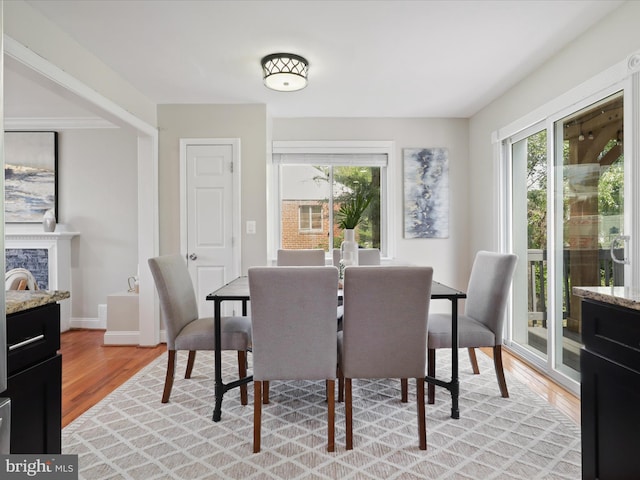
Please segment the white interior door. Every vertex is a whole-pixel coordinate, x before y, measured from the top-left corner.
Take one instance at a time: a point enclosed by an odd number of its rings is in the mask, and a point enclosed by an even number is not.
[[[186,257],[198,301],[200,316],[213,316],[213,304],[206,301],[206,295],[239,275],[240,268],[239,201],[240,195],[239,186],[239,139],[205,139],[189,140],[181,140],[181,153],[184,179],[182,183],[185,187],[183,220],[182,250]]]

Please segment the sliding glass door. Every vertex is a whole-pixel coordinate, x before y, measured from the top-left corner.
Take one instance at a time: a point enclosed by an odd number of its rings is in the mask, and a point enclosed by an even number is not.
[[[558,173],[556,181],[557,198],[555,203],[556,223],[555,249],[557,258],[556,280],[554,284],[557,296],[562,296],[555,306],[557,315],[562,315],[562,322],[557,322],[555,330],[555,368],[578,379],[580,347],[582,346],[581,299],[571,293],[572,286],[595,286],[624,285],[624,266],[614,261],[617,256],[624,258],[624,242],[619,241],[624,232],[624,182],[625,166],[623,150],[623,134],[624,128],[623,93],[619,92],[563,117],[554,123],[556,168]]]
[[[547,130],[536,128],[525,132],[511,143],[512,173],[512,236],[514,252],[521,259],[526,259],[526,269],[518,269],[513,286],[514,310],[514,321],[512,327],[512,339],[533,354],[543,359],[547,358],[548,289],[547,248],[547,209],[548,187]]]
[[[624,195],[625,177],[629,172],[625,163],[623,143],[624,123],[624,96],[621,90],[578,108],[574,108],[520,132],[503,143],[510,180],[509,196],[510,228],[508,236],[513,249],[524,261],[515,278],[513,288],[513,312],[510,325],[510,341],[530,359],[563,377],[579,382],[579,362],[582,337],[580,298],[572,295],[572,286],[591,286],[625,285],[624,259],[627,255],[625,225],[631,225],[632,217],[629,204]]]

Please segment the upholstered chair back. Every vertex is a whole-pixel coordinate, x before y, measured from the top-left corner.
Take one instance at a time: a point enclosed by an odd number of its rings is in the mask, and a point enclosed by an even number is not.
[[[381,257],[380,250],[376,248],[362,248],[358,250],[358,265],[381,265]],[[341,250],[336,248],[332,252],[333,260],[333,264],[338,267],[341,257]]]
[[[479,251],[476,255],[469,280],[465,305],[465,315],[470,317],[482,323],[495,334],[495,345],[502,345],[502,333],[507,302],[513,275],[515,270],[517,259],[517,255],[483,251]]]
[[[336,337],[336,312],[338,293],[338,269],[332,266],[254,267],[248,269],[252,316],[253,366],[254,380],[323,379],[335,379],[337,360]]]
[[[432,267],[406,266],[354,266],[344,270],[344,312],[341,359],[342,371],[345,378],[416,378],[425,376],[427,337],[427,323],[430,301],[433,271]]]
[[[175,338],[187,324],[198,318],[198,307],[194,289],[185,260],[180,254],[175,254],[148,259],[148,263],[158,292],[162,315],[166,330],[167,350],[175,350]]]
[[[277,266],[325,266],[325,251],[322,249],[279,249],[277,253]]]

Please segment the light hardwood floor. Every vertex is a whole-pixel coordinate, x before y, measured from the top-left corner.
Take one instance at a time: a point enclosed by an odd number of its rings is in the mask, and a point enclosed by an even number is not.
[[[103,346],[104,330],[71,330],[61,334],[62,374],[62,428],[93,406],[166,350],[166,345],[163,344],[153,348],[130,346]],[[162,393],[158,392],[158,402]]]
[[[61,334],[61,350],[63,363],[62,372],[62,427],[67,425],[106,396],[166,350],[165,344],[152,348],[129,346],[103,346],[104,331],[96,330],[72,330]],[[504,350],[503,359],[504,368],[509,371],[532,390],[564,413],[576,423],[580,425],[580,402],[578,398],[531,368]],[[466,358],[461,357],[461,368],[464,368]],[[158,402],[162,393],[158,391]],[[490,349],[484,352],[490,355]]]
[[[531,390],[569,417],[575,424],[580,425],[580,399],[575,395],[554,382],[543,375],[523,361],[513,355],[503,347],[503,368],[508,371]],[[492,357],[492,349],[480,349],[489,356]],[[461,365],[467,360],[461,358]]]

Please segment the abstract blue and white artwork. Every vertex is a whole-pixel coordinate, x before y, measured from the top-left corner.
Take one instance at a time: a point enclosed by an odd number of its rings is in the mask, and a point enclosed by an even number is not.
[[[404,238],[447,238],[449,234],[449,177],[448,150],[444,148],[413,148],[403,149],[404,169]]]
[[[19,132],[5,132],[5,222],[12,223],[31,223],[42,222],[44,213],[48,210],[53,210],[55,216],[57,204],[56,198],[57,188],[56,174],[57,158],[57,143],[56,132]]]

